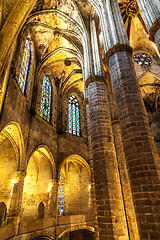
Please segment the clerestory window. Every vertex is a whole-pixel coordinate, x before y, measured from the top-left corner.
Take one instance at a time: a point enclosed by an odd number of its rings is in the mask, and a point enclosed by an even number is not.
[[[69,133],[75,135],[80,136],[80,126],[79,111],[79,106],[77,98],[73,95],[71,95],[69,99]]]
[[[40,115],[42,118],[48,122],[50,122],[51,108],[51,84],[50,80],[48,76],[46,76],[43,78],[42,93],[41,102]]]
[[[26,39],[23,55],[21,66],[18,82],[18,83],[23,94],[25,93],[26,86],[27,82],[27,79],[29,67],[31,54],[30,45],[30,41],[27,37]]]

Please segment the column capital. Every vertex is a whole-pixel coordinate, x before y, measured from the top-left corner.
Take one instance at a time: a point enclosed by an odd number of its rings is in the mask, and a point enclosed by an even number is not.
[[[115,45],[106,52],[105,57],[105,62],[108,66],[109,65],[109,61],[110,57],[111,57],[117,52],[126,52],[130,54],[131,56],[132,54],[132,47],[131,47],[127,44],[117,44]]]
[[[156,20],[155,20],[152,26],[149,30],[149,39],[154,42],[155,40],[155,35],[160,28],[160,17]]]
[[[88,88],[89,84],[95,82],[102,82],[106,84],[107,84],[107,80],[104,76],[98,75],[94,75],[89,77],[88,77],[85,82],[85,87]]]

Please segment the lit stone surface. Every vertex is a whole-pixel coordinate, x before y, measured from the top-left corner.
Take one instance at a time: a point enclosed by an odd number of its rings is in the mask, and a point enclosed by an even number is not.
[[[138,8],[134,0],[126,4],[123,0],[82,0],[57,0],[1,0],[0,5],[0,239],[31,240],[160,240],[159,212],[160,197],[160,162],[158,152],[160,153],[160,101],[159,20],[160,13],[159,0],[137,0]],[[60,172],[63,176],[63,189],[61,197],[62,213],[57,216],[58,194]],[[133,61],[134,55],[143,53],[151,58],[151,64],[139,64]],[[74,95],[77,100],[79,108],[79,114],[72,114],[74,110],[69,115],[69,98]],[[42,87],[45,75],[49,77],[51,89],[50,105],[47,104],[48,99],[43,96],[43,108],[41,104],[42,97],[48,90],[48,86]],[[73,118],[75,122],[80,122],[78,135],[69,130],[69,119]],[[27,63],[24,51],[27,38],[30,44],[30,57],[28,62],[29,68],[24,68]],[[26,78],[24,92],[19,85],[20,74],[24,73],[23,69],[26,69],[24,78]],[[51,113],[48,119],[42,113],[42,109]]]

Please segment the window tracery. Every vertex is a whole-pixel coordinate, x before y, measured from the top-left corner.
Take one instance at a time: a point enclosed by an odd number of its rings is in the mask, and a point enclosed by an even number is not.
[[[22,61],[20,71],[18,82],[18,83],[23,94],[25,93],[25,91],[27,80],[28,73],[30,60],[30,54],[31,56],[30,47],[30,40],[27,38],[26,37],[25,47],[24,49]]]
[[[45,120],[48,122],[50,121],[51,107],[51,84],[50,80],[48,76],[45,76],[43,79],[42,92],[41,105],[40,112],[40,116]]]
[[[138,63],[138,64],[142,66],[146,65],[147,66],[151,64],[152,62],[151,58],[147,55],[144,53],[138,53],[133,56],[134,61]]]
[[[79,112],[79,106],[78,101],[74,95],[72,95],[69,99],[69,133],[75,135],[80,136],[80,127]]]

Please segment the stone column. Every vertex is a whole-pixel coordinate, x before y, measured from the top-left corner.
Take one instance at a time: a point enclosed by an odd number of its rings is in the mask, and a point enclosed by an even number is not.
[[[89,151],[92,169],[93,169],[94,185],[96,206],[95,208],[97,216],[96,224],[99,231],[99,238],[102,239],[129,239],[124,208],[121,188],[118,169],[113,137],[111,123],[108,99],[106,93],[106,80],[103,76],[103,66],[102,62],[101,55],[98,44],[98,37],[96,31],[95,19],[93,14],[90,19],[92,51],[93,61],[93,69],[94,75],[88,77],[85,82],[85,86],[88,90],[88,104],[86,109],[87,111],[88,140],[90,149]]]
[[[115,144],[117,156],[118,165],[120,176],[121,183],[124,201],[125,206],[125,210],[127,219],[128,230],[129,232],[130,240],[140,240],[139,235],[137,223],[133,201],[130,183],[128,173],[124,152],[121,134],[121,131],[118,120],[113,120],[112,123],[112,127]]]
[[[9,215],[8,223],[13,223],[15,224],[16,234],[18,234],[18,231],[20,220],[21,206],[23,190],[25,175],[26,177],[26,172],[19,171],[18,173],[17,171],[17,179],[15,179],[16,182],[14,183],[12,191],[12,197],[10,206]]]
[[[56,219],[57,215],[57,199],[58,185],[56,177],[53,180],[52,178],[52,183],[50,187],[49,198],[49,205],[47,213],[47,217],[52,217]]]
[[[95,184],[95,191],[97,210],[97,216],[100,239],[121,239],[119,238],[129,239],[124,210],[123,205],[123,201],[121,193],[121,189],[117,164],[116,154],[114,146],[113,134],[112,133],[110,116],[108,100],[106,96],[104,83],[106,84],[105,78],[102,76],[95,75],[90,77],[85,81],[85,85],[88,90],[88,104],[87,108],[89,121],[88,126],[90,137],[90,146],[92,154],[93,161],[93,165]]]
[[[115,44],[110,45],[106,54],[106,64],[109,65],[115,100],[116,102],[117,113],[120,125],[125,155],[126,157],[128,170],[136,213],[139,231],[140,235],[140,239],[160,239],[160,213],[159,209],[160,199],[160,183],[155,163],[159,161],[158,155],[155,151],[155,143],[149,126],[149,122],[141,94],[140,88],[136,78],[132,57],[132,50],[127,43],[121,41],[121,32],[117,30],[118,40],[119,38],[119,44],[113,45]],[[112,11],[112,15],[121,23],[121,21],[118,20],[123,18],[118,10],[115,16],[115,11]],[[112,9],[118,7],[118,4],[117,0],[106,0],[112,5]],[[108,6],[106,3],[106,9]],[[115,25],[115,22],[111,23]]]
[[[125,213],[126,213],[127,223],[129,234],[129,239],[132,240],[140,240],[139,235],[136,217],[134,205],[133,201],[131,188],[129,179],[125,156],[124,152],[122,139],[120,126],[118,121],[116,107],[112,88],[111,84],[111,80],[109,72],[107,72],[107,78],[108,82],[107,87],[108,96],[110,103],[111,118],[112,122],[111,122],[114,140],[117,158],[118,168],[120,176],[120,180],[122,188],[122,193],[124,201]]]
[[[159,0],[137,0],[137,3],[141,12],[142,15],[148,31],[149,33],[149,37],[151,41],[155,42],[160,52],[160,4]]]
[[[88,137],[89,153],[89,158],[91,173],[91,196],[93,208],[93,212],[95,219],[94,219],[95,235],[95,240],[99,240],[99,231],[97,217],[98,216],[97,211],[96,199],[95,188],[95,181],[94,174],[93,163],[93,159],[91,147],[91,141],[90,128],[88,127]],[[86,107],[86,112],[87,126],[89,126],[90,122],[89,124],[89,114],[88,103],[88,99],[86,99],[84,100],[84,104]]]

